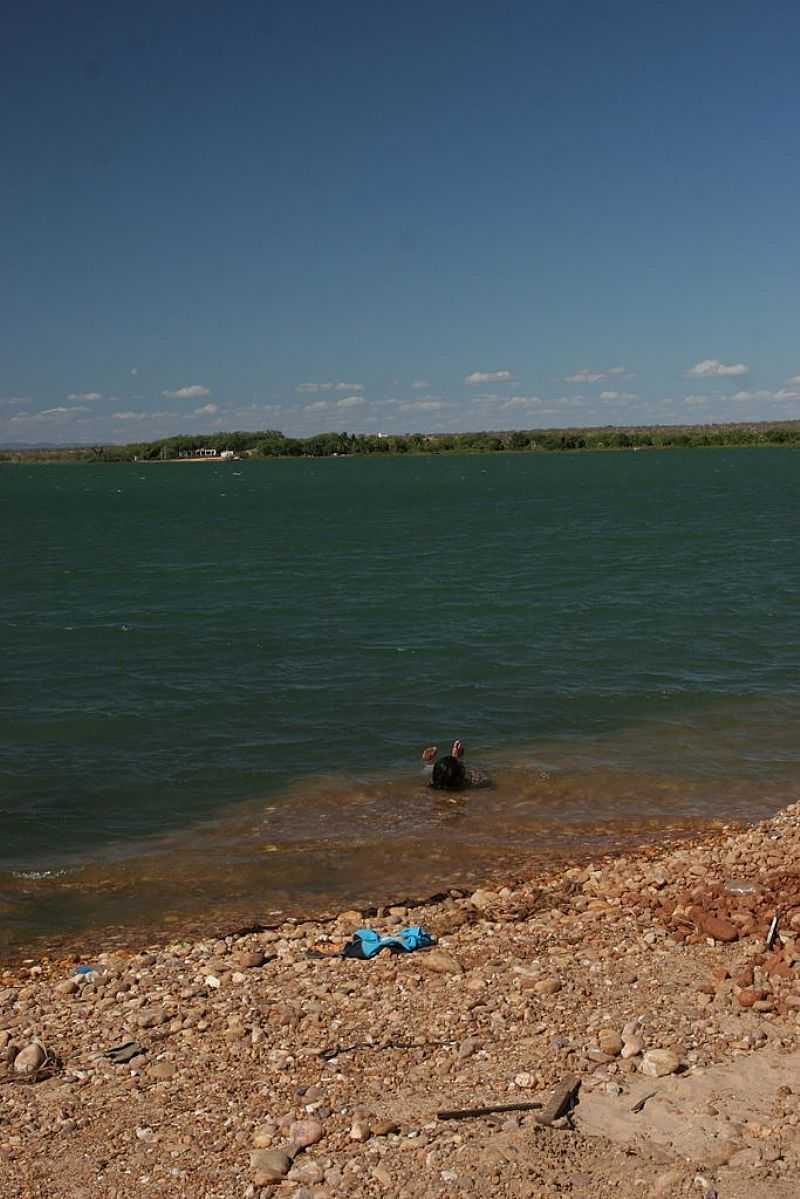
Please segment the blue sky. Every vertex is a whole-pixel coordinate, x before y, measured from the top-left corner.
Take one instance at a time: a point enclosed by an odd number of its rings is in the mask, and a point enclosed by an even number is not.
[[[0,443],[130,441],[173,433],[275,427],[295,436],[331,429],[369,432],[800,418],[798,74],[800,7],[790,2],[552,3],[350,3],[122,5],[17,5],[7,12],[0,45],[0,98],[4,115],[0,180]]]

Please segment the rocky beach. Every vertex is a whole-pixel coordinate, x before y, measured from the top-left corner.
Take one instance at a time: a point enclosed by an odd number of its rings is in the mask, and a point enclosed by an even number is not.
[[[449,893],[419,906],[385,906],[370,918],[357,911],[201,941],[180,941],[93,956],[19,962],[0,967],[0,1196],[21,1199],[151,1196],[329,1199],[339,1196],[516,1197],[786,1199],[797,1194],[800,1149],[800,804],[754,826],[566,868],[506,888]],[[438,940],[434,948],[358,961],[335,953],[360,925],[388,933],[407,924],[422,924]]]

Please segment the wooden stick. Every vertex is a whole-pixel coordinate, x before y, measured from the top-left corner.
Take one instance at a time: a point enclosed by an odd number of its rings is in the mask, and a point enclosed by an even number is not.
[[[501,1105],[495,1105],[476,1108],[457,1110],[443,1110],[437,1112],[437,1119],[444,1120],[477,1117],[499,1113],[540,1109],[542,1105],[536,1101]]]

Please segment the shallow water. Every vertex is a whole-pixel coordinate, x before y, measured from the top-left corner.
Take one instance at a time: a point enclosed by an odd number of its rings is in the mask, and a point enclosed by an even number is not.
[[[0,470],[0,538],[6,570],[0,605],[4,669],[0,779],[0,945],[26,945],[34,936],[68,937],[105,926],[159,929],[177,922],[243,918],[430,891],[642,839],[763,816],[800,797],[797,503],[800,456],[778,449],[562,456],[517,456],[105,467],[5,467]],[[449,801],[426,790],[417,767],[421,746],[460,735],[467,742],[468,760],[488,771],[496,785]]]

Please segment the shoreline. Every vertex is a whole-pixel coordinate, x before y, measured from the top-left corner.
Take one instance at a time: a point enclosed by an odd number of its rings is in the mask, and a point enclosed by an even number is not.
[[[353,909],[322,920],[286,919],[272,927],[101,954],[92,973],[74,976],[76,956],[21,961],[0,971],[0,1195],[127,1195],[133,1176],[152,1194],[334,1199],[337,1195],[573,1195],[589,1199],[718,1194],[726,1199],[793,1198],[800,1164],[800,892],[800,804],[748,827],[725,827],[669,846],[648,845],[467,894],[454,888],[420,904],[381,905],[373,918]],[[435,949],[362,961],[308,955],[340,945],[363,921],[383,931],[419,922],[438,938]],[[441,1121],[439,1109],[548,1102],[558,1084],[574,1078],[578,1091],[573,1114],[542,1125],[540,1109]],[[135,1056],[115,1065],[103,1052],[134,1040]],[[40,1069],[27,1076],[14,1066],[25,1047]],[[781,919],[771,950],[764,942],[775,912]]]
[[[458,877],[459,869],[442,872],[454,876],[434,890],[410,886],[359,898],[330,895],[317,905],[313,895],[281,908],[260,909],[255,900],[242,901],[225,909],[211,904],[192,913],[166,909],[160,924],[147,921],[88,925],[75,931],[61,931],[57,934],[35,933],[16,943],[0,944],[0,972],[27,959],[42,961],[74,955],[83,959],[107,950],[134,953],[136,945],[147,945],[148,949],[160,948],[177,939],[191,940],[212,935],[218,938],[242,935],[242,930],[271,930],[289,921],[312,921],[324,926],[335,921],[337,911],[358,909],[366,919],[397,905],[411,909],[435,907],[457,891],[466,899],[477,889],[544,885],[567,869],[594,861],[610,861],[617,857],[652,857],[671,849],[696,846],[717,838],[721,828],[742,830],[754,822],[733,821],[723,826],[719,820],[708,820],[697,827],[690,823],[648,832],[618,831],[616,841],[625,843],[623,848],[603,848],[596,845],[596,836],[575,836],[574,851],[532,861],[514,872],[499,864],[493,869],[488,865],[470,882]],[[94,888],[86,886],[87,895]]]

